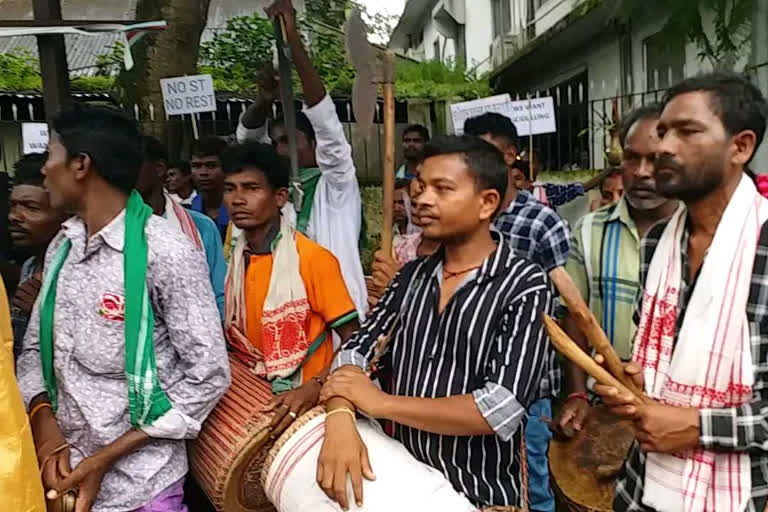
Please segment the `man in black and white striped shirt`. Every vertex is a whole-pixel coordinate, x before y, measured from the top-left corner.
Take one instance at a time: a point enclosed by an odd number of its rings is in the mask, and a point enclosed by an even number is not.
[[[521,430],[526,420],[526,408],[536,397],[546,364],[549,342],[542,324],[542,314],[549,309],[552,297],[544,271],[537,265],[514,254],[505,236],[490,231],[490,225],[501,204],[506,191],[506,168],[499,152],[489,144],[473,137],[442,137],[427,145],[419,179],[423,190],[416,201],[425,237],[441,240],[444,245],[435,255],[409,263],[395,278],[361,330],[346,343],[333,365],[336,369],[323,388],[321,399],[327,399],[328,411],[344,407],[395,423],[395,437],[419,460],[442,472],[455,488],[477,505],[521,505]],[[357,501],[362,499],[361,475],[372,477],[367,453],[349,414],[333,414],[326,419],[326,436],[319,461],[318,482],[328,495],[347,508],[346,475],[351,475]],[[387,369],[392,379],[385,379],[386,392],[378,389],[363,372],[374,358],[378,338],[389,333],[391,337],[385,355],[377,365]]]

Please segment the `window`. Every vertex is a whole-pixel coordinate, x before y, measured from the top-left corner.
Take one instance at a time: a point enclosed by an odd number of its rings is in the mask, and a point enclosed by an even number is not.
[[[492,7],[493,31],[494,38],[508,34],[511,30],[512,26],[511,13],[511,0],[491,0]]]
[[[671,37],[661,32],[645,40],[646,74],[646,90],[665,89],[684,78],[685,54],[685,43],[683,39]]]

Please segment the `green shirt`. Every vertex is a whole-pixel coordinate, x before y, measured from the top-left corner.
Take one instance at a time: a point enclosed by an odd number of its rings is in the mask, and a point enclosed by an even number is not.
[[[639,278],[640,256],[640,237],[635,224],[629,213],[626,201],[623,197],[616,205],[608,206],[587,215],[577,223],[572,232],[571,249],[566,269],[620,357],[628,361],[632,355],[632,345],[636,329],[633,319],[636,298],[640,288]]]

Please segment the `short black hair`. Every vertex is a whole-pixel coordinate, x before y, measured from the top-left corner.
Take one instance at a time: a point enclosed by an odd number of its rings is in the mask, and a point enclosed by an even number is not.
[[[191,175],[191,167],[189,161],[178,161],[168,164],[168,169],[178,169],[182,174],[187,175]]]
[[[663,99],[664,107],[677,96],[688,93],[701,91],[709,93],[711,101],[710,105],[713,111],[720,119],[727,133],[731,136],[746,130],[752,130],[756,135],[755,153],[762,142],[766,132],[766,117],[768,117],[768,105],[761,91],[744,76],[732,72],[722,71],[715,71],[686,79],[668,89]]]
[[[657,119],[661,116],[662,106],[657,103],[651,103],[637,108],[628,113],[620,122],[619,140],[622,147],[625,145],[626,139],[632,127],[639,121],[650,119]]]
[[[207,136],[193,142],[191,152],[192,156],[200,158],[214,156],[221,158],[222,153],[227,147],[227,143],[225,140],[215,136]]]
[[[247,142],[243,144],[228,147],[222,155],[222,166],[225,176],[239,173],[246,169],[257,169],[263,172],[268,182],[273,189],[288,188],[290,179],[289,162],[279,155],[272,146],[255,142]]]
[[[395,190],[405,188],[410,186],[411,180],[412,179],[406,178],[397,178],[395,181],[394,188]]]
[[[417,133],[427,143],[430,139],[430,134],[428,129],[424,126],[420,124],[411,124],[404,129],[402,136],[404,138],[406,134],[413,133]]]
[[[295,117],[296,121],[296,129],[304,134],[309,140],[314,141],[316,140],[316,136],[314,128],[311,122],[305,113],[297,110]],[[274,126],[285,126],[285,119],[283,115],[279,116],[272,125]]]
[[[424,155],[424,160],[436,156],[456,154],[463,155],[465,161],[479,188],[484,189],[493,189],[498,191],[502,202],[506,194],[508,179],[507,168],[501,152],[493,145],[474,136],[463,135],[465,136],[439,136],[433,139],[425,146]]]
[[[98,174],[112,186],[125,192],[129,192],[134,188],[143,162],[143,148],[141,132],[136,122],[123,112],[110,107],[100,106],[79,103],[59,113],[53,120],[53,130],[58,136],[71,159],[82,154],[89,155]]]
[[[510,118],[497,113],[490,112],[479,116],[467,119],[464,124],[464,133],[470,135],[478,137],[488,134],[494,137],[501,137],[507,139],[509,143],[517,146],[518,135],[516,127]]]
[[[13,167],[14,171],[14,176],[13,181],[14,185],[29,185],[42,187],[44,182],[45,177],[42,173],[42,169],[48,157],[48,152],[44,153],[32,153],[25,155],[15,163]]]
[[[158,161],[168,162],[168,157],[167,152],[165,147],[156,137],[145,135],[143,138],[143,142],[144,162],[160,162]]]

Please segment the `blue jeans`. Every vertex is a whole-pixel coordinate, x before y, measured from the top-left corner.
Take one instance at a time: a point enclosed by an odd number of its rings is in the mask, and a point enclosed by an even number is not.
[[[529,482],[529,494],[530,510],[540,512],[555,512],[555,500],[550,487],[548,457],[548,448],[552,435],[548,425],[540,420],[541,417],[552,418],[551,398],[543,398],[532,403],[528,410],[528,421],[526,429],[526,446]]]

